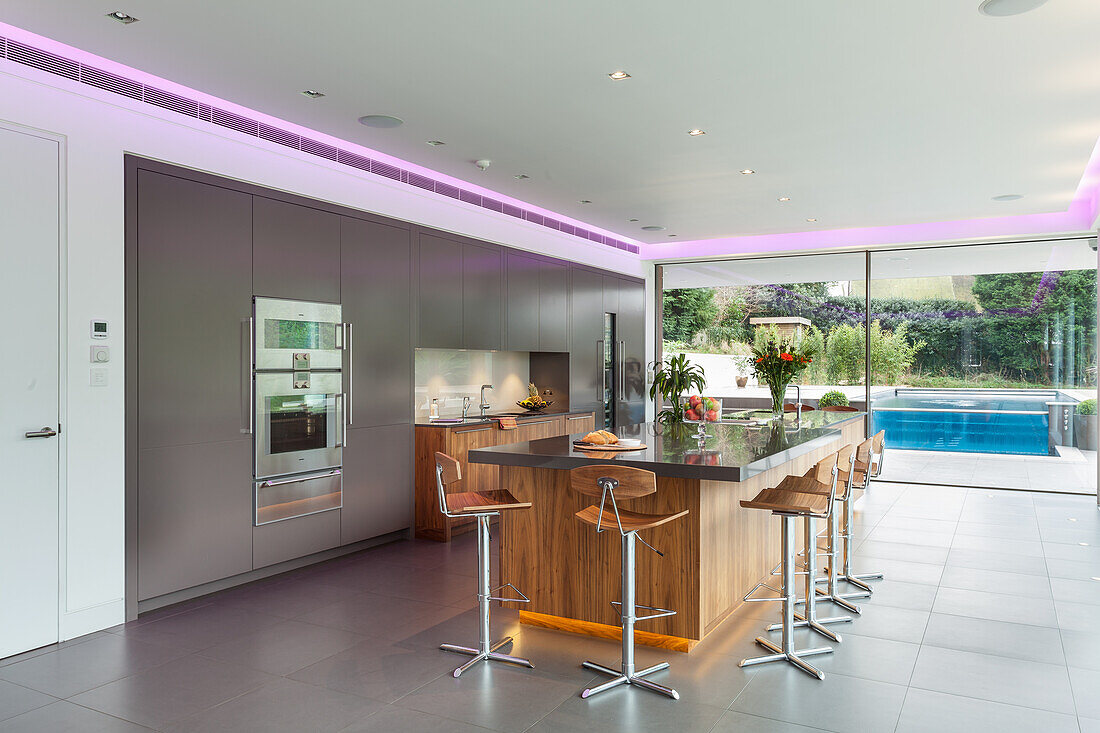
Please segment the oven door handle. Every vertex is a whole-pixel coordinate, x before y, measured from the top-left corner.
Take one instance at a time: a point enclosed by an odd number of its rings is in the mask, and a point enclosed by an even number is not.
[[[345,347],[348,355],[347,387],[348,385],[346,406],[347,414],[347,425],[353,425],[354,409],[354,388],[353,384],[354,366],[354,355],[353,324],[349,322],[346,325]]]
[[[242,371],[243,377],[248,383],[247,391],[248,397],[248,402],[245,409],[248,422],[247,428],[241,428],[241,433],[254,434],[255,408],[255,396],[254,392],[255,386],[253,371],[252,357],[255,337],[254,319],[251,315],[247,320],[248,328],[248,335],[242,351]],[[242,388],[242,397],[245,390]]]
[[[259,482],[259,487],[268,487],[302,482],[317,479],[335,476],[342,475],[341,469],[333,469],[322,473],[299,476],[281,479],[266,480]]]
[[[346,447],[347,427],[344,421],[344,417],[343,413],[346,405],[346,394],[342,392],[335,395],[337,402],[337,416],[340,427],[340,441],[334,446],[338,448]]]

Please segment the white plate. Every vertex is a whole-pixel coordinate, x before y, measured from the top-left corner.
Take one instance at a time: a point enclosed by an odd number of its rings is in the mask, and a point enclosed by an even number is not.
[[[635,439],[620,439],[616,445],[626,448],[638,447],[642,445],[642,441]]]

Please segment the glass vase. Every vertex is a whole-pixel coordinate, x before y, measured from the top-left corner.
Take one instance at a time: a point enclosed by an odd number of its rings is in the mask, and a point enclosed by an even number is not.
[[[786,390],[789,383],[770,383],[769,387],[772,403],[771,407],[774,418],[782,418],[783,414],[783,406]]]

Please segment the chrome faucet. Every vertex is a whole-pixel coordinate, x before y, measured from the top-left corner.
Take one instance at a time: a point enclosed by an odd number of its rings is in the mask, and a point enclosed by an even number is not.
[[[802,406],[801,399],[801,388],[799,384],[795,384],[793,385],[788,385],[787,388],[794,387],[796,390],[796,418],[800,420]]]
[[[467,419],[468,415],[468,411],[472,403],[472,399],[468,396],[464,396],[463,401],[462,416],[463,420]]]
[[[489,384],[484,384],[481,386],[480,397],[481,402],[480,409],[482,418],[486,417],[487,411],[491,406],[487,401],[485,393],[485,389],[493,389],[493,385]]]

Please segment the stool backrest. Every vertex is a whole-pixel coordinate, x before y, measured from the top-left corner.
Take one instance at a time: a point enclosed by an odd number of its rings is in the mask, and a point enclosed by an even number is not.
[[[844,454],[843,460],[850,466],[853,447],[849,445],[819,461],[805,476],[812,478],[820,485],[821,493],[828,496],[827,508],[824,517],[832,513],[833,504],[837,494],[838,474],[838,463]]]
[[[884,458],[884,451],[885,431],[881,430],[871,437],[872,442],[873,440],[871,461],[873,462],[873,466],[869,465],[873,470],[868,474],[877,477],[881,472]]]
[[[854,483],[856,452],[858,447],[853,444],[848,444],[837,453],[838,471],[844,473],[846,477],[843,484],[838,484],[836,492],[836,498],[841,501],[845,501],[849,500]]]
[[[460,481],[462,477],[460,463],[452,457],[442,452],[436,452],[434,455],[436,466],[437,494],[441,512],[446,516],[453,516],[448,509],[446,498],[448,487]]]
[[[824,411],[841,412],[857,412],[858,408],[842,405],[831,405],[818,408]]]
[[[798,405],[790,403],[784,403],[783,408],[784,412],[794,412],[798,411]],[[816,408],[812,406],[804,403],[800,405],[803,412],[812,411]]]
[[[573,490],[583,495],[600,498],[604,497],[604,488],[601,484],[601,479],[611,479],[618,483],[612,488],[615,498],[621,500],[642,497],[656,492],[656,473],[647,470],[612,464],[599,464],[578,467],[570,470],[570,485]]]

